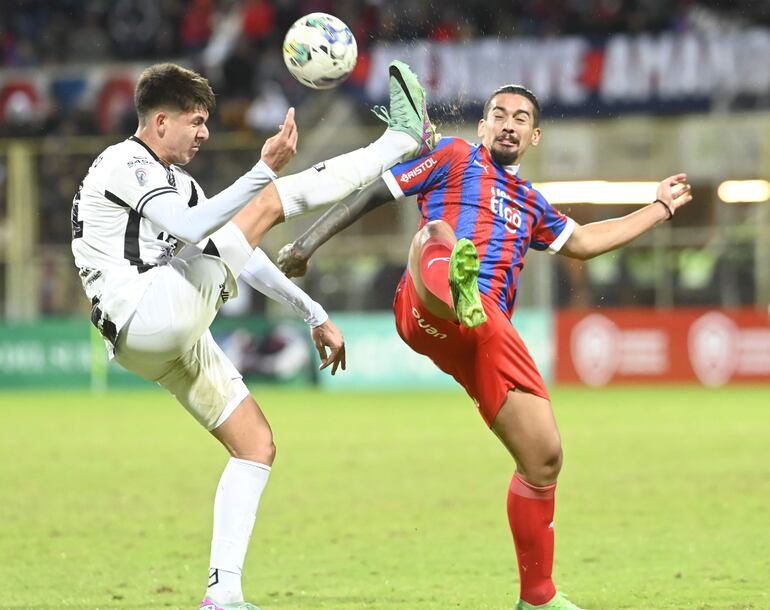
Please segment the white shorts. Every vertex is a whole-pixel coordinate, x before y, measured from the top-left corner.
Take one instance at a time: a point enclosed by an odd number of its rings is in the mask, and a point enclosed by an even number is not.
[[[237,295],[237,286],[227,265],[219,258],[203,254],[195,248],[189,248],[164,266],[155,270],[156,276],[139,303],[134,314],[118,336],[114,359],[125,368],[168,389],[201,424],[210,430],[220,425],[248,394],[241,375],[214,341],[208,328],[227,295]]]

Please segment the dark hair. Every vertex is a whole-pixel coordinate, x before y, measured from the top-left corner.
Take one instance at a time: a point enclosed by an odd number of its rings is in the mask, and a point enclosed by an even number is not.
[[[142,72],[136,85],[134,99],[137,112],[140,120],[150,111],[163,107],[168,107],[185,112],[190,112],[200,108],[209,112],[215,107],[215,96],[207,80],[199,74],[193,71],[171,63],[164,63],[151,66]]]
[[[491,106],[492,100],[499,94],[514,94],[522,96],[526,98],[532,103],[534,110],[533,122],[535,127],[539,126],[539,121],[541,110],[538,99],[532,91],[521,85],[509,84],[501,86],[492,93],[486,101],[484,105],[483,114],[482,118],[486,118]]]

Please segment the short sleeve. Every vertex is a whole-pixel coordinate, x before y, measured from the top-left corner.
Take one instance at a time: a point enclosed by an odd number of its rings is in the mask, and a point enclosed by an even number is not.
[[[105,189],[105,197],[116,202],[131,207],[141,215],[143,210],[147,203],[156,197],[168,193],[177,192],[176,183],[173,172],[169,169],[164,168],[159,162],[146,155],[139,154],[116,160],[110,169]]]
[[[537,200],[543,207],[544,211],[538,223],[534,228],[530,240],[530,246],[536,250],[547,250],[552,254],[557,253],[569,238],[574,230],[576,224],[574,220],[555,209],[539,192]]]
[[[395,199],[430,191],[445,180],[448,173],[451,160],[458,155],[460,148],[468,148],[467,142],[458,138],[441,138],[436,148],[427,154],[398,164],[383,174],[383,178]]]

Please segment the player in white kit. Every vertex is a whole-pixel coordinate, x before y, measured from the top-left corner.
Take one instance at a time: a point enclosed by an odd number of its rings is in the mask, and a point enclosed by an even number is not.
[[[291,210],[261,203],[255,196],[276,178],[276,174],[296,153],[297,135],[293,109],[289,109],[279,132],[264,143],[260,161],[227,189],[208,199],[196,181],[180,167],[191,160],[209,135],[206,122],[215,97],[204,77],[173,64],[159,64],[142,72],[134,95],[140,125],[134,136],[105,150],[93,163],[72,202],[72,253],[92,309],[91,320],[105,338],[109,354],[122,366],[167,388],[187,410],[225,446],[231,456],[220,479],[214,504],[214,524],[208,589],[200,610],[256,610],[242,596],[241,573],[261,494],[266,484],[275,454],[271,427],[242,380],[241,375],[214,342],[208,328],[222,304],[237,293],[236,277],[241,277],[254,288],[293,307],[309,325],[324,368],[345,369],[344,338],[322,308],[284,276],[256,246],[271,226],[313,205],[296,203]],[[428,119],[421,88],[404,64],[391,69],[390,127],[376,142],[315,170],[322,175],[319,184],[340,199],[374,179],[390,166],[425,150],[435,137]]]

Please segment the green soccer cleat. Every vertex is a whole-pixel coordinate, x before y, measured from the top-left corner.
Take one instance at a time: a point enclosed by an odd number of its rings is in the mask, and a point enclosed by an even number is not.
[[[373,111],[376,116],[388,124],[389,129],[404,132],[414,139],[420,146],[415,156],[424,155],[434,148],[440,137],[435,128],[430,121],[427,110],[425,92],[417,77],[405,63],[396,60],[389,64],[389,111],[381,106],[374,106]]]
[[[545,604],[536,606],[530,604],[522,600],[518,601],[515,607],[515,610],[583,610],[571,602],[562,594],[557,592],[553,599]]]
[[[478,287],[478,278],[480,267],[478,254],[475,245],[469,239],[460,239],[455,245],[451,255],[449,267],[449,281],[455,313],[460,323],[466,328],[474,328],[484,323],[487,319],[482,303]]]

